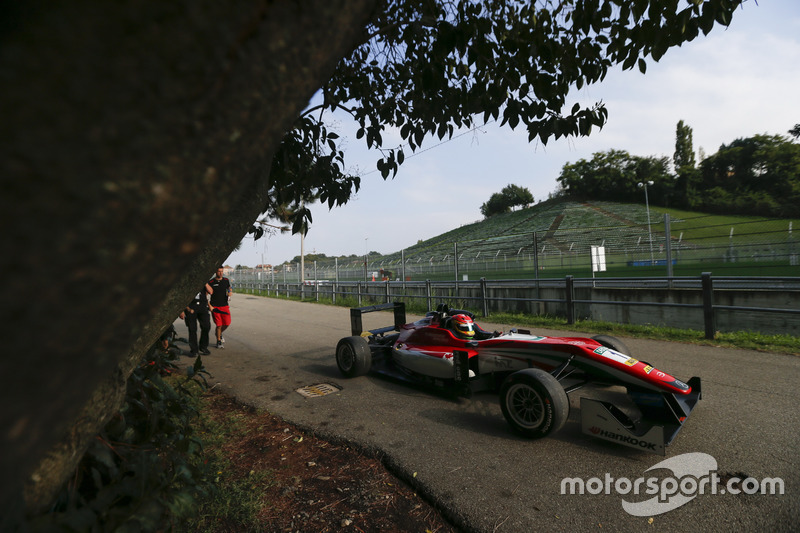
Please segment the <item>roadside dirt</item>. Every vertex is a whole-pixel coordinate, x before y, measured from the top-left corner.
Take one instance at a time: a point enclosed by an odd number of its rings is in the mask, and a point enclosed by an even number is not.
[[[379,460],[345,444],[329,442],[303,431],[279,418],[243,405],[221,392],[211,391],[206,396],[206,416],[215,423],[226,424],[235,419],[236,433],[219,445],[220,451],[230,464],[222,474],[230,481],[244,481],[257,498],[257,523],[243,523],[235,517],[205,517],[206,531],[225,532],[253,531],[276,532],[417,532],[450,533],[459,531],[449,524],[435,508],[415,493],[413,489],[390,473]]]

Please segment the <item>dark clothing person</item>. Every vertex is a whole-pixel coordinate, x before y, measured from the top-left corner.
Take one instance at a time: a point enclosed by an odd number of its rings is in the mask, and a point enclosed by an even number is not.
[[[210,298],[211,307],[225,307],[229,305],[229,296],[232,291],[229,279],[225,277],[215,277],[210,279],[207,283],[211,287],[212,291]]]
[[[188,330],[190,351],[194,357],[198,354],[209,355],[210,351],[208,350],[210,326],[210,316],[205,287],[202,291],[198,293],[186,308],[183,314],[185,323]],[[197,327],[199,323],[200,329],[200,335],[198,344]]]

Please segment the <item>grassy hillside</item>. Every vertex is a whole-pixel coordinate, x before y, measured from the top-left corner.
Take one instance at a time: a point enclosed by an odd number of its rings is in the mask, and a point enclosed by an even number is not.
[[[532,268],[534,252],[540,269],[547,269],[544,274],[561,275],[563,271],[591,277],[591,246],[604,246],[609,270],[604,275],[641,275],[659,262],[662,266],[651,270],[663,276],[666,238],[664,214],[670,214],[672,260],[677,261],[674,275],[695,275],[698,269],[713,269],[719,274],[742,275],[800,275],[800,267],[797,263],[800,253],[800,219],[770,219],[761,217],[715,215],[651,206],[649,225],[646,205],[600,201],[579,201],[559,199],[541,203],[529,208],[496,216],[448,231],[403,250],[407,267],[432,279],[438,276],[432,265],[440,263],[443,277],[451,276],[452,269],[443,264],[451,260],[457,242],[460,271],[494,270],[490,275],[500,277],[522,275]],[[376,263],[393,270],[399,269],[400,251],[374,259]],[[637,274],[625,272],[635,263]]]
[[[601,201],[591,202],[578,202],[570,200],[550,200],[525,209],[499,215],[454,229],[405,249],[405,257],[420,256],[435,256],[440,257],[452,252],[454,242],[459,242],[459,249],[475,248],[491,239],[500,248],[515,249],[519,246],[531,246],[531,232],[541,232],[544,238],[551,229],[551,237],[579,236],[582,232],[595,235],[601,232],[618,233],[629,239],[634,236],[648,237],[647,212],[645,204],[627,204]],[[800,232],[800,219],[767,219],[762,217],[709,215],[703,213],[651,206],[650,211],[651,227],[654,241],[664,238],[664,214],[670,213],[672,238],[686,244],[694,243],[728,245],[732,226],[737,241],[757,242],[767,233],[783,233],[787,235],[790,221],[795,232]],[[389,260],[399,256],[400,251],[383,256]],[[571,242],[568,237],[563,242]]]

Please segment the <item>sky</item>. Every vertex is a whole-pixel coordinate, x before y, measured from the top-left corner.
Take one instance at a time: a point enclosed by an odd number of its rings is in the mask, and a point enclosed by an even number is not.
[[[569,94],[566,109],[579,102],[586,107],[602,100],[609,111],[607,124],[587,137],[551,140],[545,145],[527,142],[527,133],[521,126],[514,130],[494,123],[471,131],[458,132],[452,141],[426,140],[414,156],[409,151],[395,178],[384,181],[374,167],[379,155],[366,150],[346,123],[338,124],[348,170],[362,176],[361,190],[345,205],[329,211],[326,205],[311,205],[313,223],[304,241],[304,253],[323,253],[330,257],[376,251],[383,254],[395,252],[455,228],[481,220],[480,207],[494,193],[511,183],[528,188],[538,203],[558,188],[557,177],[565,164],[591,158],[594,153],[617,148],[639,156],[667,156],[671,161],[674,150],[676,125],[680,119],[693,129],[694,150],[710,155],[733,140],[758,134],[785,134],[800,121],[800,2],[795,0],[750,0],[736,12],[729,27],[715,26],[710,34],[668,51],[658,63],[648,61],[647,72],[612,70],[603,81]],[[300,235],[282,234],[254,240],[248,236],[224,264],[228,265],[280,264],[301,254]],[[400,145],[400,136],[390,131],[383,135],[387,146]]]

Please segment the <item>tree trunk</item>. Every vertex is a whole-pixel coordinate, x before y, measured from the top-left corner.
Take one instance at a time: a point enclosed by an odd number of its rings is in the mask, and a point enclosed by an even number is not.
[[[2,267],[9,280],[1,316],[8,335],[0,363],[5,382],[0,395],[3,531],[20,520],[21,486],[28,482],[27,505],[31,513],[45,508],[86,449],[86,443],[119,407],[125,380],[137,362],[240,240],[266,204],[271,155],[301,109],[360,38],[378,0],[282,0],[149,2],[141,0],[99,3],[79,0],[72,2],[5,3],[0,14],[0,139]]]

